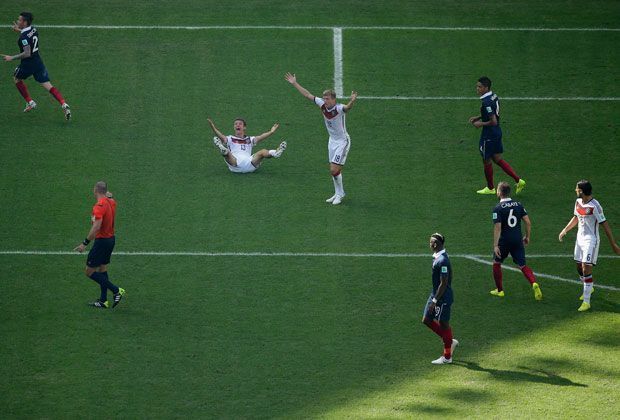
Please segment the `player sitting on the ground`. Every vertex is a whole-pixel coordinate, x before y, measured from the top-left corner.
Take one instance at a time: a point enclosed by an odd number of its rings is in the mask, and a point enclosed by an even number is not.
[[[252,148],[260,142],[273,134],[279,127],[278,123],[274,124],[270,130],[258,136],[247,136],[245,132],[246,128],[246,121],[238,117],[234,122],[235,135],[226,136],[218,130],[211,119],[208,119],[209,124],[216,135],[213,139],[215,145],[223,156],[228,166],[230,171],[240,173],[254,172],[260,166],[263,159],[270,158],[279,158],[287,147],[286,141],[282,141],[277,149],[273,150],[262,149],[252,155]]]

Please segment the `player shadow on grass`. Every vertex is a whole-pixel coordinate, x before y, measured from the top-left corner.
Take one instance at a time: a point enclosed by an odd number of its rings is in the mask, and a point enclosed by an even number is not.
[[[474,362],[460,361],[454,361],[453,365],[461,366],[471,370],[489,373],[494,378],[502,381],[511,382],[529,382],[542,383],[559,386],[567,386],[588,387],[588,385],[574,382],[569,379],[541,369],[533,369],[521,366],[517,366],[521,371],[505,370],[485,368]]]

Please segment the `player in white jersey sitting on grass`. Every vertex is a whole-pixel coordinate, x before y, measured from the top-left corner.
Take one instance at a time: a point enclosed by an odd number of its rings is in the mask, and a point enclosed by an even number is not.
[[[247,124],[244,119],[238,118],[234,122],[234,127],[235,135],[226,136],[218,130],[211,119],[207,119],[209,124],[216,135],[213,139],[215,145],[223,156],[231,172],[242,173],[246,173],[253,172],[260,167],[263,159],[270,158],[279,158],[287,147],[286,141],[282,141],[277,149],[273,150],[262,149],[252,155],[252,148],[260,142],[273,134],[279,127],[278,123],[274,124],[270,130],[258,136],[247,136],[245,132]]]
[[[357,97],[357,92],[353,91],[349,102],[345,105],[337,103],[336,93],[332,90],[327,90],[323,92],[322,98],[316,97],[307,90],[297,83],[295,74],[287,73],[284,78],[295,87],[303,96],[312,101],[320,107],[329,136],[328,150],[330,166],[330,172],[332,176],[335,189],[335,194],[326,200],[326,202],[336,205],[340,204],[345,195],[342,177],[342,169],[345,164],[350,147],[351,141],[346,129],[345,117],[345,113],[351,109]]]
[[[579,298],[583,301],[578,310],[582,312],[590,309],[590,298],[593,291],[593,280],[592,275],[593,267],[597,261],[600,243],[598,225],[602,226],[615,253],[620,255],[620,248],[616,243],[608,223],[604,215],[602,207],[597,200],[592,197],[592,184],[586,180],[582,180],[577,183],[575,191],[578,197],[574,208],[574,215],[566,226],[558,235],[561,242],[566,233],[578,225],[578,229],[574,254],[578,272],[583,283],[583,295]]]

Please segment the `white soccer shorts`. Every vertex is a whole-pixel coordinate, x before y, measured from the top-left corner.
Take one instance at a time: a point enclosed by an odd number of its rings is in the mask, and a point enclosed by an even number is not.
[[[248,173],[253,172],[257,169],[252,163],[252,156],[244,155],[240,155],[238,156],[233,154],[237,162],[237,166],[232,166],[227,163],[230,171],[237,173]]]
[[[348,134],[346,140],[334,140],[330,137],[328,144],[328,150],[329,162],[340,165],[344,165],[346,161],[349,152],[351,141]]]
[[[595,239],[587,240],[580,240],[578,238],[575,245],[574,256],[574,260],[577,262],[589,264],[596,265],[599,251],[599,247],[600,241]]]

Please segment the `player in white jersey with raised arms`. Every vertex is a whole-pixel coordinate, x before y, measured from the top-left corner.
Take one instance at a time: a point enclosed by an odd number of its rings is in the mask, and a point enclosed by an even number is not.
[[[234,122],[234,127],[235,135],[226,136],[218,130],[211,119],[207,119],[209,124],[216,135],[213,139],[214,145],[217,147],[224,158],[231,172],[242,173],[254,172],[261,164],[263,159],[274,158],[279,158],[287,147],[287,143],[283,140],[277,149],[273,150],[262,149],[252,155],[252,148],[274,133],[279,127],[278,123],[274,124],[270,130],[258,136],[247,136],[245,132],[247,124],[244,119],[238,118]]]
[[[329,134],[328,151],[330,166],[330,172],[333,180],[335,191],[334,195],[325,201],[335,205],[339,205],[346,194],[343,187],[342,170],[348,155],[351,141],[346,128],[346,120],[345,115],[352,107],[357,97],[357,92],[353,91],[349,102],[345,105],[337,103],[336,93],[332,90],[327,90],[323,92],[322,98],[316,97],[298,83],[295,74],[287,73],[284,78],[295,87],[303,96],[312,101],[320,108],[324,118],[325,125]]]
[[[574,257],[577,264],[577,270],[583,283],[582,305],[577,310],[586,311],[590,309],[590,299],[593,288],[592,270],[597,261],[600,243],[599,231],[598,226],[602,226],[615,253],[620,255],[620,248],[615,241],[609,225],[604,215],[602,207],[597,200],[592,197],[592,187],[589,181],[583,179],[577,183],[575,191],[578,197],[574,209],[574,215],[566,226],[559,234],[559,240],[562,241],[567,232],[578,226]]]

